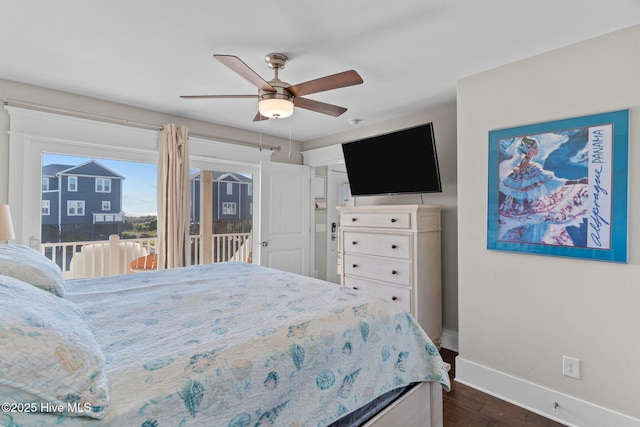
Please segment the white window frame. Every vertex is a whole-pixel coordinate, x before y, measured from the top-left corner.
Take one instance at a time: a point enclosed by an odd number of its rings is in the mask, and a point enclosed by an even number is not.
[[[233,195],[233,183],[231,182],[227,182],[226,185],[226,194],[229,195]]]
[[[111,209],[111,201],[102,201],[101,204],[102,211],[110,211]]]
[[[249,196],[253,196],[253,184],[251,183],[247,185],[247,195]]]
[[[237,209],[237,204],[234,202],[223,202],[222,205],[222,214],[225,215],[236,215]]]
[[[50,200],[42,200],[41,203],[41,215],[45,216],[49,216],[50,214]]]
[[[15,242],[39,249],[39,238],[41,231],[41,188],[40,174],[35,175],[23,165],[42,164],[42,153],[108,158],[118,160],[158,163],[158,131],[131,126],[8,105],[5,109],[9,115],[9,174],[12,178],[9,182],[9,203],[12,208],[14,230],[16,234]],[[233,170],[253,175],[254,184],[260,189],[260,162],[270,162],[273,151],[261,150],[236,144],[190,136],[190,167],[213,170]],[[260,236],[259,205],[255,209],[253,230],[256,236]],[[254,253],[258,253],[257,239],[254,239]]]
[[[95,178],[95,192],[98,193],[111,193],[111,179],[109,178]]]
[[[67,200],[67,216],[85,216],[86,211],[85,208],[85,201],[83,200]],[[78,213],[81,209],[82,213]],[[73,209],[73,213],[71,213],[72,211]]]
[[[70,192],[77,192],[78,190],[78,177],[76,176],[68,176],[67,185],[67,191]]]
[[[49,191],[49,190],[50,185],[49,180],[50,182],[49,177],[42,177],[42,191]]]

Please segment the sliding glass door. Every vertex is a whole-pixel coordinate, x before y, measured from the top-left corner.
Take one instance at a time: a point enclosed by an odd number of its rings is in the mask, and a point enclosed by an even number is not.
[[[192,170],[190,182],[190,187],[192,235],[198,235],[198,244],[192,246],[192,255],[197,259],[198,263],[205,263],[235,261],[252,262],[253,205],[253,174],[228,169],[224,170],[207,168],[203,169]]]

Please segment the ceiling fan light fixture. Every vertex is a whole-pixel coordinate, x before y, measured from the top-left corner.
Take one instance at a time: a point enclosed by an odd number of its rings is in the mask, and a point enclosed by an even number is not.
[[[275,98],[266,98],[259,101],[259,113],[263,116],[269,118],[285,118],[289,117],[293,114],[294,106],[293,102],[289,99]]]

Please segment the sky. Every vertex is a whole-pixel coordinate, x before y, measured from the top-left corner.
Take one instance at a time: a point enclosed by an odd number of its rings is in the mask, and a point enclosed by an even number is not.
[[[124,177],[123,186],[123,210],[127,216],[157,215],[157,165],[153,163],[132,162],[107,159],[73,156],[43,153],[42,165],[57,164],[78,165],[86,162],[90,160],[94,160],[116,173]]]

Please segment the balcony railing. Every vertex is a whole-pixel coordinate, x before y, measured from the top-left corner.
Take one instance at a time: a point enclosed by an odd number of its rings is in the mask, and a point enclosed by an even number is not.
[[[121,239],[116,235],[111,235],[109,240],[50,243],[41,243],[41,252],[60,267],[66,279],[94,277],[101,277],[132,272],[129,264],[139,258],[156,253],[156,238]],[[252,242],[251,233],[230,233],[226,234],[213,234],[211,252],[213,256],[212,262],[240,261],[247,262],[251,261]],[[202,263],[201,236],[193,234],[190,238],[191,246],[191,265],[197,265]]]

